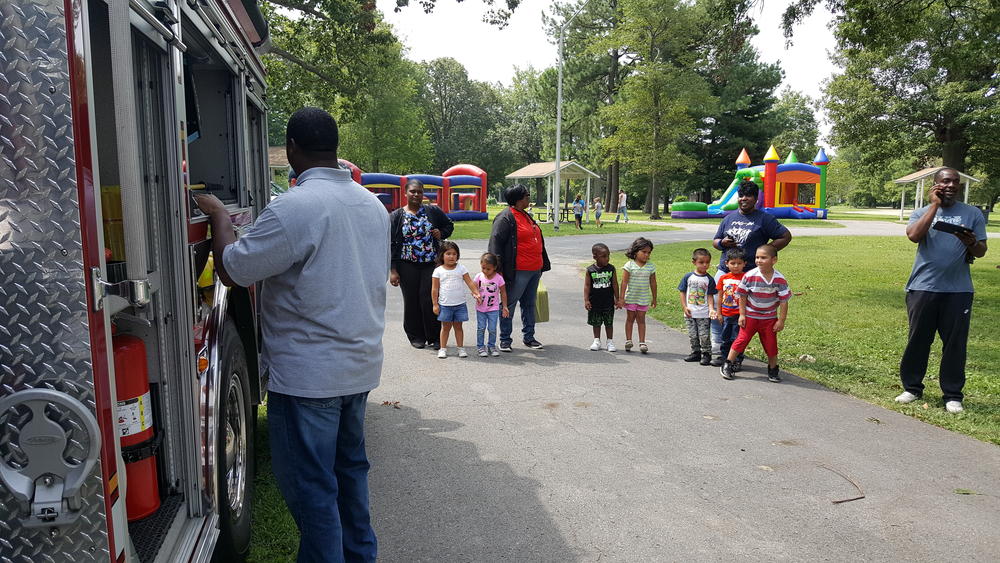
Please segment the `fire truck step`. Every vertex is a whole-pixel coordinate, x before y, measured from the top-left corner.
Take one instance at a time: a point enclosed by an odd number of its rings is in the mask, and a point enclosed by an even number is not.
[[[183,505],[183,496],[178,494],[165,497],[162,502],[161,507],[155,513],[144,519],[129,523],[129,533],[132,538],[136,553],[141,563],[146,563],[154,560],[163,542],[178,511]]]

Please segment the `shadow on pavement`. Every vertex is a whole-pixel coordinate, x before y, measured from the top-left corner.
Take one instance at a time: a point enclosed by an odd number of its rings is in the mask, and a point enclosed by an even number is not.
[[[454,421],[423,418],[415,408],[369,403],[367,422],[367,444],[372,467],[370,479],[373,524],[378,534],[380,561],[575,561],[581,555],[569,546],[538,497],[541,484],[537,480],[519,475],[506,463],[482,458],[475,443],[448,437],[464,426]]]

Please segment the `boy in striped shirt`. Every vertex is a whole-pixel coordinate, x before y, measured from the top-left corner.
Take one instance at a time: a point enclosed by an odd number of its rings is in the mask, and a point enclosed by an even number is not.
[[[734,379],[735,370],[734,363],[738,356],[743,353],[755,334],[759,335],[760,342],[768,358],[768,381],[779,382],[777,334],[784,328],[789,299],[791,295],[787,281],[781,273],[774,269],[777,258],[777,249],[769,243],[758,247],[755,258],[757,267],[746,273],[738,287],[740,315],[738,323],[740,327],[739,335],[731,347],[727,358],[720,370],[723,378],[729,380]]]

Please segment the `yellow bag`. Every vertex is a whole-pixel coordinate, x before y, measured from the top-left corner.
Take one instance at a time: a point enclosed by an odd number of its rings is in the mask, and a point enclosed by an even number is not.
[[[537,323],[549,321],[549,302],[547,289],[542,281],[539,280],[536,296],[535,313],[535,322]]]

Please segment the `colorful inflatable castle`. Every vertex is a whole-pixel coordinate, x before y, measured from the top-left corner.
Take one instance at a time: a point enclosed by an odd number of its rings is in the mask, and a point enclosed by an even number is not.
[[[757,208],[780,218],[827,219],[826,190],[826,177],[829,160],[821,147],[811,164],[800,163],[792,150],[783,163],[779,164],[781,160],[775,148],[771,146],[764,160],[764,164],[751,167],[749,154],[743,149],[736,161],[737,170],[732,182],[719,199],[709,204],[702,202],[678,202],[671,205],[671,218],[700,218],[711,217],[720,218],[738,209],[738,185],[746,178],[758,184],[762,192],[757,201]]]
[[[365,173],[351,162],[340,159],[341,166],[351,170],[353,179],[377,196],[389,213],[405,204],[405,186],[409,179],[419,179],[424,185],[425,200],[431,204],[438,205],[453,221],[464,220],[487,220],[486,203],[487,175],[483,170],[473,165],[463,164],[452,166],[440,176],[422,174],[400,175],[381,173]]]

